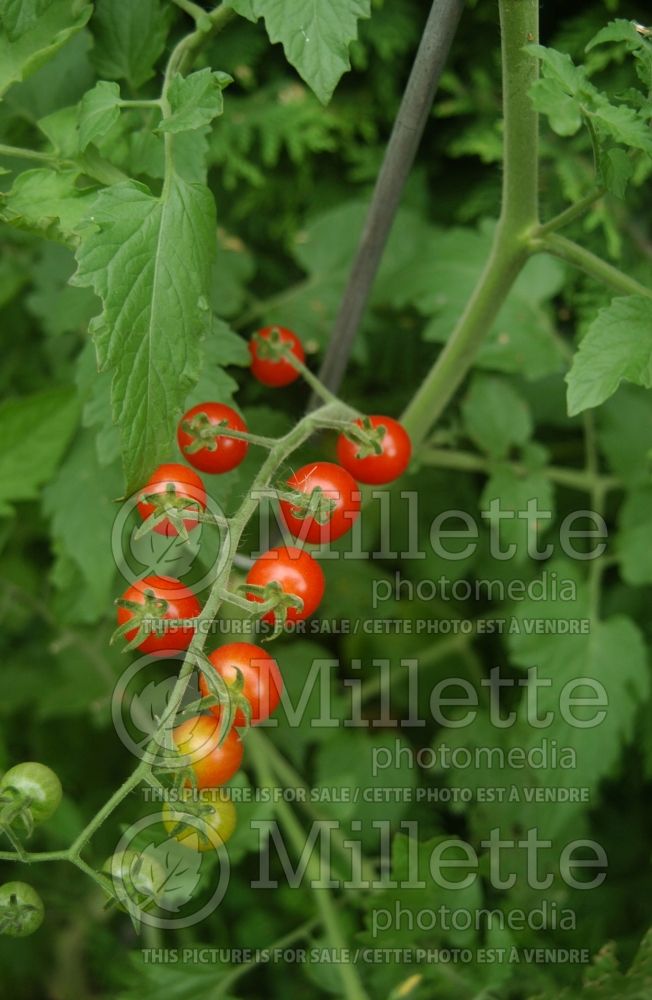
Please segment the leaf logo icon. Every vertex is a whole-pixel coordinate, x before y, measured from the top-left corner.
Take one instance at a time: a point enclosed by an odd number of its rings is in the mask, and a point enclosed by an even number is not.
[[[161,885],[157,887],[157,903],[160,908],[176,914],[191,899],[200,879],[202,859],[200,853],[181,847],[173,837],[158,845],[150,845],[147,849],[147,853],[157,864],[158,868],[163,874]]]

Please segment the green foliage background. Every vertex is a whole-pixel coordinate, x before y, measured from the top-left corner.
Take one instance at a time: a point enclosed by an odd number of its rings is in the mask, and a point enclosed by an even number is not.
[[[215,234],[209,200],[196,205],[197,228],[184,234],[174,208],[157,221],[165,157],[157,109],[118,107],[115,101],[156,98],[170,45],[193,27],[187,14],[159,0],[55,0],[40,6],[33,0],[22,11],[42,15],[34,57],[21,56],[25,79],[15,70],[20,36],[0,55],[2,141],[70,162],[68,167],[0,156],[0,327],[4,403],[0,406],[0,574],[2,675],[0,767],[29,758],[45,761],[60,773],[67,798],[56,818],[34,836],[33,849],[64,847],[125,777],[132,763],[112,727],[109,699],[126,660],[108,641],[114,622],[113,601],[123,589],[109,540],[118,497],[131,485],[158,460],[179,458],[160,428],[174,424],[180,407],[211,398],[238,403],[254,433],[287,431],[306,405],[304,386],[273,395],[249,379],[243,337],[263,323],[281,323],[298,331],[315,360],[326,344],[426,12],[420,0],[375,0],[350,49],[352,68],[325,106],[347,55],[332,55],[315,94],[268,39],[264,24],[238,17],[200,53],[187,91],[170,94],[179,204],[188,185],[205,178],[217,204],[217,255],[209,270],[201,246]],[[575,947],[600,955],[582,995],[603,999],[647,996],[650,956],[644,934],[652,923],[649,646],[652,585],[650,310],[647,302],[610,307],[614,292],[556,259],[538,256],[528,263],[481,350],[475,368],[404,487],[419,491],[421,542],[438,512],[455,507],[476,515],[494,496],[513,506],[534,495],[555,513],[544,534],[557,548],[548,569],[578,580],[577,603],[498,605],[394,599],[381,610],[387,618],[592,617],[590,637],[490,636],[434,659],[426,677],[433,683],[453,673],[475,682],[496,664],[518,676],[533,664],[558,687],[581,671],[600,678],[610,693],[610,716],[598,735],[567,733],[559,720],[545,735],[563,746],[575,739],[580,771],[551,777],[590,787],[590,806],[392,805],[391,819],[417,819],[423,844],[450,834],[477,844],[494,824],[515,835],[535,824],[557,842],[588,836],[604,844],[610,861],[607,883],[595,893],[572,892],[558,880],[545,896],[578,911],[578,930],[495,934],[388,931],[380,941],[370,939],[368,906],[395,905],[393,889],[379,900],[349,899],[343,916],[353,945]],[[497,5],[476,2],[465,13],[352,359],[343,395],[362,410],[399,416],[458,319],[486,259],[499,207],[501,175],[500,59]],[[289,970],[265,964],[229,988],[229,965],[145,965],[129,918],[104,908],[96,886],[66,865],[33,865],[27,875],[46,903],[46,925],[34,939],[0,944],[4,996],[15,998],[285,996]],[[578,241],[650,287],[649,155],[622,164],[622,145],[650,150],[623,110],[645,86],[625,40],[584,48],[613,17],[645,21],[644,7],[619,0],[545,5],[542,40],[586,67],[587,80],[619,106],[601,166],[611,192],[573,226]],[[130,340],[133,316],[120,314],[120,283],[134,262],[133,243],[109,263],[96,260],[119,200],[125,223],[147,219],[162,232],[171,273],[182,262],[199,287],[183,286],[178,316],[173,293],[157,304],[154,359],[169,379],[148,401],[147,434],[140,422],[142,374],[150,363]],[[252,891],[258,848],[243,824],[235,839],[232,884],[221,908],[199,926],[156,943],[166,947],[267,947],[314,913],[310,890]],[[407,966],[399,961],[362,970],[371,997],[386,997],[416,972],[410,997],[451,999],[577,996],[582,969],[572,965]],[[517,559],[492,561],[485,527],[477,553],[463,561],[379,559],[325,563],[329,584],[322,617],[370,616],[372,585],[399,572],[413,583],[436,578],[532,580],[541,572],[516,531]],[[555,130],[543,122],[541,192],[544,219],[581,198],[593,185],[595,166],[589,133],[578,128],[572,93],[563,102],[553,80],[536,97]],[[371,746],[395,743],[395,730],[312,730],[307,724],[298,731],[270,730],[270,736],[312,786],[369,785]],[[612,559],[596,575],[563,561],[556,542],[563,517],[589,503],[584,492],[549,475],[549,467],[584,471],[587,453],[596,470],[619,481],[605,499]],[[371,678],[373,657],[429,657],[441,638],[369,635],[281,640],[275,649],[290,688],[299,684],[314,657],[338,656],[343,680],[357,656]],[[397,770],[384,778],[392,787],[545,783],[549,774]],[[336,972],[325,965],[289,969],[296,999],[340,994]],[[532,908],[542,896],[521,884],[511,893],[496,893],[484,882],[456,905]],[[132,796],[92,843],[98,867],[144,805]],[[526,746],[533,733],[523,724],[504,738],[483,717],[457,737],[461,746],[492,745],[500,737]],[[254,458],[210,488],[230,513],[256,468]],[[416,749],[454,740],[433,724],[401,736]],[[479,460],[471,471],[450,467],[432,449],[473,452]],[[412,912],[441,903],[434,889],[395,897]],[[405,510],[396,507],[391,538],[394,552],[405,549]],[[571,391],[569,416],[564,381],[573,353],[587,331]],[[94,329],[100,360],[118,370],[111,404],[111,374],[98,372],[88,324]],[[116,297],[115,312],[98,324],[98,294]],[[193,347],[182,334],[184,323],[204,326],[204,338]],[[395,873],[406,863],[400,834],[392,848]],[[377,816],[325,807],[344,822]],[[241,13],[265,12],[265,3],[237,1]],[[364,534],[373,548],[377,524],[370,510]],[[314,63],[294,61],[306,79],[315,80]],[[114,190],[134,178],[127,202]],[[408,707],[399,684],[394,711]],[[596,388],[593,372],[601,362],[606,372]],[[3,862],[3,880],[19,877]],[[317,443],[332,458],[332,440]]]

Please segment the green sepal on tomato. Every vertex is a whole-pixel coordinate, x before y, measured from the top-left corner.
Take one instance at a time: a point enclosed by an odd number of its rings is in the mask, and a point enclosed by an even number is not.
[[[188,532],[199,526],[198,516],[206,510],[206,490],[200,477],[195,470],[179,463],[167,463],[157,467],[139,493],[137,507],[143,522],[138,534],[151,530],[168,537],[180,536],[187,539]]]
[[[179,447],[183,455],[190,464],[201,471],[212,474],[221,474],[231,471],[241,464],[248,452],[248,441],[220,433],[220,428],[246,433],[248,429],[245,422],[233,408],[215,401],[198,404],[186,412],[178,425],[177,438]]]
[[[316,611],[323,597],[325,586],[324,574],[320,566],[309,553],[294,547],[281,546],[270,549],[259,557],[248,572],[243,588],[250,600],[262,603],[273,602],[273,607],[262,615],[262,620],[277,625],[287,622],[294,623],[304,620]]]
[[[370,485],[380,485],[389,483],[400,477],[406,470],[411,459],[412,447],[409,435],[398,421],[386,416],[373,415],[356,420],[352,425],[350,431],[340,434],[337,443],[337,457],[339,462],[358,482]]]
[[[179,580],[169,577],[152,575],[137,581],[128,587],[118,601],[117,619],[118,625],[111,641],[120,637],[126,640],[126,649],[138,648],[143,653],[162,656],[173,655],[188,648],[196,630],[193,620],[197,619],[201,611],[201,606],[195,594]],[[179,624],[165,626],[167,621],[173,621]]]
[[[183,722],[173,730],[172,736],[179,755],[179,765],[189,769],[192,773],[185,782],[189,787],[193,785],[199,788],[217,788],[229,781],[240,767],[243,754],[243,744],[235,728],[231,728],[220,743],[220,721],[211,714],[191,717]]]
[[[208,656],[208,662],[232,690],[235,702],[234,725],[242,727],[248,724],[255,725],[267,719],[277,709],[283,688],[283,680],[276,660],[263,648],[247,642],[235,642],[219,647]],[[208,680],[202,673],[199,678],[199,686],[203,697],[211,694]],[[222,708],[218,704],[210,710],[219,719],[222,714]]]
[[[26,937],[35,932],[42,924],[44,917],[44,906],[39,894],[31,885],[20,881],[14,881],[0,885],[0,934],[10,937]]]
[[[348,471],[335,463],[325,462],[314,462],[302,467],[291,476],[281,494],[280,507],[283,520],[291,534],[303,541],[313,544],[325,544],[336,540],[349,531],[360,513],[361,495],[355,480]]]
[[[300,373],[287,358],[288,352],[302,364],[305,360],[305,352],[301,341],[292,330],[275,325],[262,328],[253,335],[249,343],[249,349],[251,357],[251,370],[254,377],[262,384],[269,387],[284,387],[294,382],[300,377]]]
[[[0,818],[4,815],[22,819],[28,833],[31,832],[31,826],[44,822],[55,813],[62,799],[62,787],[59,778],[52,769],[38,762],[22,762],[9,769],[0,780]]]
[[[191,788],[182,788],[179,801],[167,801],[162,809],[163,823],[167,832],[176,839],[181,846],[200,852],[219,849],[229,840],[235,831],[237,816],[234,803],[217,788],[204,788],[197,791]]]

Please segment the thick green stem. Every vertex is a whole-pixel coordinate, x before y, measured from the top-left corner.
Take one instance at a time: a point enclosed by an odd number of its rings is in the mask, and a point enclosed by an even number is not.
[[[524,50],[525,45],[538,42],[539,0],[499,0],[502,44],[504,141],[503,166],[502,220],[512,235],[521,235],[534,223],[538,222],[538,179],[539,145],[538,116],[529,97],[529,91],[538,78],[538,60]]]
[[[538,117],[528,97],[528,91],[537,78],[538,62],[524,50],[525,45],[538,40],[538,0],[500,0],[503,71],[504,154],[502,207],[490,257],[464,313],[439,357],[401,418],[417,447],[422,442],[464,379],[529,255],[528,235],[538,224]]]
[[[195,22],[197,27],[206,31],[210,25],[210,21],[207,12],[190,0],[173,0],[174,3],[182,10],[191,16]]]
[[[582,270],[600,283],[604,284],[625,295],[640,295],[652,298],[652,290],[583,247],[568,239],[555,233],[552,233],[541,239],[535,237],[531,242],[531,247],[534,252],[547,252]]]
[[[402,422],[412,439],[415,450],[421,444],[452,398],[471,367],[527,257],[526,252],[509,237],[505,238],[499,230],[489,260],[464,313],[439,357],[402,416]]]

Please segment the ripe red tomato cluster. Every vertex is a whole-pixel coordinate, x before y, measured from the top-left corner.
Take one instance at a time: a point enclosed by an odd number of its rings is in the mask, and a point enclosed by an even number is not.
[[[290,534],[301,542],[319,545],[334,541],[349,531],[361,512],[360,484],[390,483],[406,470],[411,454],[410,438],[400,424],[388,417],[374,416],[355,420],[337,439],[338,463],[319,461],[303,466],[288,479],[279,495],[280,514]],[[225,644],[210,654],[208,661],[230,690],[234,723],[220,743],[219,738],[223,704],[212,706],[209,714],[194,716],[173,729],[173,741],[193,776],[186,781],[202,790],[216,790],[229,781],[240,767],[244,749],[237,729],[265,721],[278,706],[284,683],[277,663],[262,647],[243,642]],[[144,487],[137,502],[140,515],[155,531],[170,536],[194,530],[206,508],[206,489],[195,469],[215,475],[233,470],[243,461],[248,449],[247,424],[230,406],[208,401],[186,411],[179,424],[177,436],[180,451],[193,468],[175,463],[158,466]],[[189,648],[201,609],[195,594],[176,579],[150,575],[128,587],[118,604],[118,622],[122,636],[143,652],[158,655],[174,655]],[[261,620],[279,625],[303,621],[317,610],[325,590],[323,570],[311,554],[294,546],[278,546],[262,554],[253,564],[245,580],[248,600],[269,605],[261,611]],[[305,357],[303,346],[293,331],[274,326],[257,331],[249,344],[252,374],[265,386],[287,386],[300,376]],[[212,804],[215,815],[207,821],[224,841],[236,827],[233,806],[224,800]],[[168,809],[165,822],[182,843],[200,850],[207,849],[195,831],[177,831],[177,822]],[[212,684],[203,672],[198,682],[204,698],[212,693]]]

